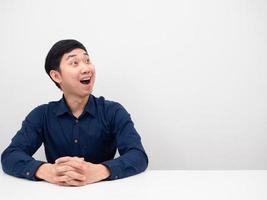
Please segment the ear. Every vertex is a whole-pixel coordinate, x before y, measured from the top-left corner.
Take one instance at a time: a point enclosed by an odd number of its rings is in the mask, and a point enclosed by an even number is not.
[[[59,72],[55,70],[51,70],[49,73],[50,77],[57,83],[60,84],[62,81],[60,72]]]

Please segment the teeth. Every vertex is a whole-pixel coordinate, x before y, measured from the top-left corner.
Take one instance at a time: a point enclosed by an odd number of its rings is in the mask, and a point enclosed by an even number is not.
[[[80,81],[84,81],[92,79],[91,78],[91,77],[87,79],[83,79]]]

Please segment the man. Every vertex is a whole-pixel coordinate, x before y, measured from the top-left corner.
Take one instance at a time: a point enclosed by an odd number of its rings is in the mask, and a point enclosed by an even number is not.
[[[121,104],[111,101],[105,100],[103,96],[98,98],[91,94],[95,80],[95,68],[91,61],[86,49],[81,43],[75,40],[62,40],[53,45],[46,58],[45,67],[46,72],[54,82],[63,92],[63,96],[61,100],[39,106],[32,110],[22,123],[22,127],[12,139],[11,143],[2,154],[1,159],[3,169],[7,174],[31,180],[44,180],[51,183],[67,186],[80,186],[104,180],[110,180],[127,177],[142,172],[147,168],[148,162],[147,156],[141,142],[141,139],[135,128],[130,116]],[[32,156],[38,149],[43,142],[48,163],[46,162],[35,160]],[[117,148],[120,154],[118,158],[114,159]]]

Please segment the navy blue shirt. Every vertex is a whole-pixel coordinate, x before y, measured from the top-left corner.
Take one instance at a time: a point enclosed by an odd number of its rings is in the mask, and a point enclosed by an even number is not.
[[[49,163],[54,163],[57,158],[65,156],[75,156],[82,157],[87,161],[97,164],[101,163],[109,168],[111,172],[109,180],[127,177],[142,172],[147,168],[148,162],[148,158],[142,145],[140,137],[136,130],[129,114],[122,105],[116,102],[105,100],[103,96],[98,98],[90,94],[88,101],[81,116],[77,119],[71,112],[64,98],[56,102],[51,102],[47,104],[41,105],[32,110],[22,123],[22,127],[12,139],[11,143],[2,154],[1,159],[3,169],[7,174],[32,180],[38,180],[35,176],[36,169],[44,162],[34,159],[32,156],[43,143],[45,150],[46,158]],[[120,156],[114,159],[117,148]]]

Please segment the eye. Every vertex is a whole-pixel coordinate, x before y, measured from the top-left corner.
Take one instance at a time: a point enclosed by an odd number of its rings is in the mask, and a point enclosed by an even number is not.
[[[71,60],[70,65],[75,66],[76,66],[78,65],[78,61],[72,61]]]

